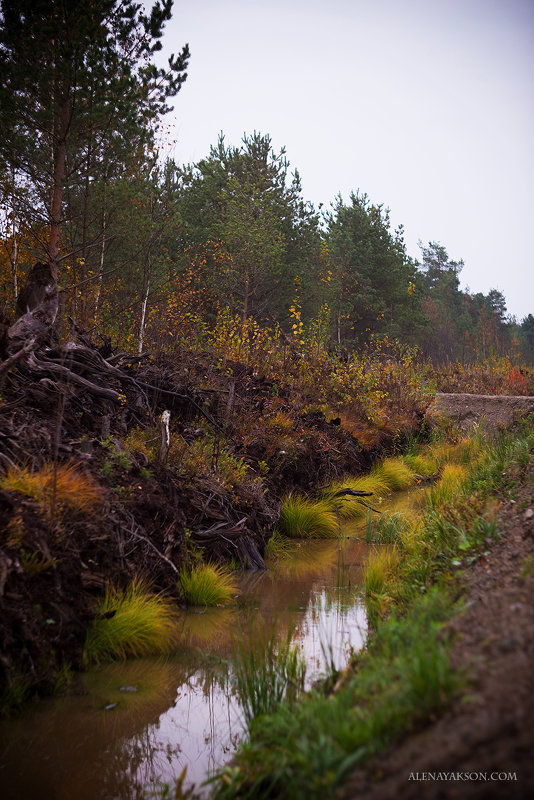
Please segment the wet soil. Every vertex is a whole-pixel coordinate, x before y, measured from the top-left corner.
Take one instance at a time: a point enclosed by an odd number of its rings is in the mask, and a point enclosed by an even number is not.
[[[498,523],[501,538],[484,556],[464,572],[465,604],[463,612],[449,623],[453,664],[468,674],[468,688],[443,717],[393,744],[387,753],[376,758],[365,771],[359,771],[345,788],[344,797],[377,800],[428,798],[434,800],[461,798],[526,798],[534,795],[534,456],[520,486],[511,487],[499,512]],[[511,773],[516,779],[506,779],[503,773]]]

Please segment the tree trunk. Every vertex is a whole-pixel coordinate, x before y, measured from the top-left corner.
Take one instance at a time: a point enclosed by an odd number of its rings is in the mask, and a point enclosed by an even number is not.
[[[52,198],[50,211],[49,236],[49,244],[48,251],[50,271],[53,279],[57,285],[62,205],[66,163],[66,145],[71,116],[70,98],[66,98],[62,104],[59,133],[54,160],[54,169]]]
[[[148,300],[150,285],[150,267],[146,280],[145,285],[145,289],[142,304],[142,309],[139,334],[138,351],[139,355],[143,354],[142,353],[143,347],[144,333],[146,318],[146,312]]]

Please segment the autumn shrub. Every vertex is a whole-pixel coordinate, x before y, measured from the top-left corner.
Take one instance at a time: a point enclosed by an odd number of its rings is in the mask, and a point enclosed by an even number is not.
[[[69,463],[58,465],[46,463],[38,470],[33,471],[26,467],[22,466],[9,467],[5,475],[0,477],[0,488],[21,494],[32,499],[44,510],[50,512],[55,508],[68,507],[80,512],[91,513],[102,503],[102,493],[100,487],[74,463]]]
[[[87,632],[84,654],[85,665],[102,663],[106,661],[166,652],[171,649],[177,638],[177,612],[173,602],[159,594],[152,594],[142,581],[136,579],[125,589],[109,585],[103,598],[98,605],[94,619]]]
[[[296,494],[292,494],[283,501],[278,524],[279,529],[282,534],[290,538],[333,538],[339,534],[339,527],[337,517],[328,501],[320,499],[314,501]]]
[[[228,603],[237,592],[237,588],[228,570],[220,566],[212,564],[202,564],[189,568],[183,567],[180,571],[178,586],[185,602],[191,606],[213,606]]]

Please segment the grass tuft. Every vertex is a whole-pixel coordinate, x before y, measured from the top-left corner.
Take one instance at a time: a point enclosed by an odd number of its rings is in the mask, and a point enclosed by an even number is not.
[[[252,632],[246,644],[241,638],[235,660],[235,674],[238,693],[238,700],[243,710],[248,729],[259,715],[274,713],[282,702],[292,703],[303,693],[306,670],[306,663],[296,646],[291,645],[291,633],[289,632],[285,641],[277,647],[275,629],[266,642]]]
[[[343,490],[349,489],[355,491],[371,492],[374,498],[378,497],[382,497],[389,494],[390,490],[386,481],[377,475],[366,475],[368,476],[354,477],[348,476],[342,480],[333,484],[324,491],[321,498],[328,501],[331,508],[335,510],[337,508],[341,517],[347,519],[361,518],[367,514],[368,510],[365,505],[349,495],[345,496],[334,497],[335,494]],[[366,502],[372,502],[372,498],[365,498],[361,498]]]
[[[312,500],[298,495],[292,494],[285,499],[282,505],[278,526],[281,533],[290,538],[333,538],[339,536],[339,527],[336,514],[332,509],[331,503],[324,499]]]
[[[369,597],[376,597],[383,594],[388,577],[399,563],[399,554],[396,548],[379,548],[372,551],[369,555],[365,570],[364,577],[365,594]]]
[[[0,478],[0,488],[7,491],[16,492],[30,498],[36,502],[44,509],[52,509],[54,505],[59,507],[66,506],[87,513],[92,512],[102,501],[101,491],[99,486],[75,464],[70,462],[62,465],[46,464],[39,470],[31,471],[26,467],[21,466],[9,467],[5,475]]]
[[[422,477],[429,477],[434,475],[438,472],[437,463],[432,457],[431,455],[417,454],[410,454],[403,457],[404,462],[413,472]]]
[[[97,609],[97,615],[88,630],[84,652],[84,661],[87,665],[131,657],[138,657],[169,651],[177,638],[177,613],[172,602],[160,594],[152,595],[142,581],[135,579],[128,588],[122,589],[112,586],[108,588]]]
[[[416,478],[414,473],[402,458],[388,458],[374,468],[371,475],[381,478],[391,491],[401,491],[407,489],[415,483]]]
[[[414,524],[414,521],[408,516],[401,512],[395,512],[393,513],[386,513],[382,514],[376,523],[373,534],[373,540],[379,544],[394,544],[400,547],[404,546],[407,533]]]
[[[237,592],[237,588],[229,572],[223,567],[212,564],[203,564],[199,566],[195,566],[190,569],[184,568],[180,569],[180,576],[178,586],[186,603],[192,606],[214,606],[229,603]]]
[[[435,508],[439,507],[446,503],[453,501],[459,498],[463,489],[467,483],[468,476],[468,472],[466,467],[460,464],[447,463],[443,468],[440,481],[433,486],[428,491],[428,499],[431,506]]]

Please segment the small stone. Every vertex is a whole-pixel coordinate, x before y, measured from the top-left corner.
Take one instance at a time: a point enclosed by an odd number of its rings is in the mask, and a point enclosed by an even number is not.
[[[113,703],[106,705],[104,708],[105,711],[111,710],[117,707],[118,703]]]
[[[137,687],[125,685],[120,687],[120,691],[125,692],[137,692]]]
[[[529,520],[533,518],[534,516],[534,510],[531,508],[529,508],[525,510],[524,514],[524,518],[525,520]]]
[[[512,550],[510,554],[512,558],[517,559],[521,554],[519,550]]]

